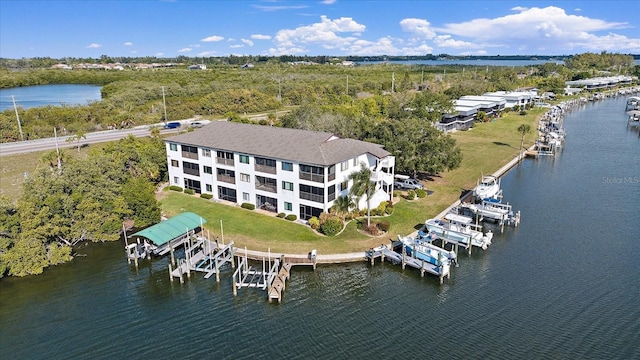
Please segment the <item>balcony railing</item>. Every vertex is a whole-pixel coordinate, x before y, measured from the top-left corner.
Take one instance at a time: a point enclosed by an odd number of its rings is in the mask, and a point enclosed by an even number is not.
[[[186,168],[186,166],[183,170],[184,173],[187,174],[196,176],[200,176],[199,169]]]
[[[193,159],[197,160],[198,158],[198,154],[196,153],[186,151],[182,151],[182,157],[185,158]]]
[[[234,159],[229,159],[218,157],[216,159],[216,163],[225,165],[234,166]]]
[[[255,188],[258,190],[266,191],[268,192],[277,193],[277,186],[275,185],[270,184],[266,183],[262,183],[256,182]]]
[[[316,174],[305,172],[300,172],[299,174],[299,178],[303,180],[307,180],[322,183],[324,183],[324,175],[320,174]]]
[[[255,164],[254,167],[255,170],[259,172],[267,173],[272,174],[276,174],[277,172],[277,170],[275,166],[271,166]]]
[[[323,195],[319,195],[306,192],[300,192],[300,198],[303,199],[312,201],[320,203],[324,203],[324,197]]]
[[[223,182],[234,184],[236,183],[235,181],[235,177],[224,175],[217,174],[217,180]]]

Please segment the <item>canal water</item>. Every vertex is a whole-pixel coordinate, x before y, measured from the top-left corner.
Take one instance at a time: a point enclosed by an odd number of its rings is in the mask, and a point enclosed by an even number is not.
[[[21,87],[4,89],[0,89],[0,112],[9,109],[13,109],[13,105],[12,94],[14,98],[17,106],[26,109],[43,106],[82,105],[87,105],[88,103],[101,100],[101,86],[81,84],[55,84],[51,85],[41,85]]]
[[[230,272],[219,283],[196,274],[184,284],[169,281],[166,258],[142,265],[138,271],[126,264],[122,242],[82,247],[75,261],[46,271],[43,275],[21,279],[7,278],[0,280],[0,359],[189,358],[234,359],[242,358],[349,359],[393,358],[608,359],[640,359],[640,212],[640,139],[637,131],[627,130],[623,98],[589,104],[569,115],[565,121],[568,137],[564,150],[557,156],[525,161],[505,175],[502,181],[505,198],[523,213],[520,227],[495,234],[492,246],[486,251],[475,251],[470,257],[463,253],[449,281],[441,286],[433,276],[420,277],[417,271],[387,264],[372,266],[362,263],[339,266],[321,266],[315,271],[294,268],[282,304],[269,304],[263,291],[241,289],[237,298],[232,295]]]

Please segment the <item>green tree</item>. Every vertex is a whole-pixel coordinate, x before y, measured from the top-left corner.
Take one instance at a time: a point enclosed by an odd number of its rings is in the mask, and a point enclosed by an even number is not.
[[[332,207],[331,208],[335,213],[337,215],[344,219],[346,215],[350,213],[351,211],[356,205],[351,197],[352,196],[343,196],[336,198]]]
[[[349,180],[354,181],[350,190],[350,195],[358,202],[364,196],[366,200],[367,206],[367,226],[371,225],[370,224],[370,201],[375,193],[376,188],[376,184],[371,180],[372,172],[364,163],[360,163],[360,170],[349,175]]]
[[[521,124],[517,129],[518,132],[522,135],[521,139],[520,154],[522,153],[524,143],[524,139],[526,134],[530,133],[531,129],[530,125],[526,124]]]
[[[79,152],[81,147],[80,143],[81,139],[86,139],[86,131],[80,129],[75,132],[75,134],[68,137],[67,136],[66,142],[74,142],[74,140],[77,144],[77,151]]]

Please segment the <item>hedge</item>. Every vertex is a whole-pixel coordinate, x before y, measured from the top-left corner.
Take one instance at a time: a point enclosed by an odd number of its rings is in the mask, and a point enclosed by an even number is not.
[[[241,207],[249,210],[253,210],[255,209],[255,205],[251,203],[246,203],[246,202],[241,204]]]
[[[344,226],[343,221],[339,218],[335,217],[333,218],[327,219],[324,223],[320,225],[320,231],[324,234],[328,236],[334,236],[340,232]]]
[[[201,198],[208,199],[212,199],[213,197],[213,195],[211,194],[202,193],[200,196]]]
[[[298,217],[294,214],[290,214],[286,216],[285,219],[291,221],[295,221],[297,218]]]
[[[169,189],[173,191],[175,191],[182,192],[183,190],[184,189],[179,186],[173,185],[169,186]]]
[[[196,192],[192,189],[186,188],[188,189],[184,189],[184,193],[191,195],[192,195]]]

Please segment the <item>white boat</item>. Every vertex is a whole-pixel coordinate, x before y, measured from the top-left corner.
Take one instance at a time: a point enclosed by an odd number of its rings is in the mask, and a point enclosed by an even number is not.
[[[410,236],[404,237],[404,238],[398,235],[398,239],[403,244],[408,255],[438,266],[446,262],[455,263],[456,259],[456,252],[446,250],[431,243],[432,237],[422,237],[414,238]]]
[[[440,237],[449,242],[455,242],[467,246],[475,246],[486,250],[491,243],[493,233],[489,230],[485,235],[482,231],[482,227],[474,224],[472,218],[465,216],[450,213],[446,215],[444,219],[428,219],[425,223],[428,232]]]
[[[461,206],[470,210],[474,215],[478,215],[484,218],[492,219],[496,220],[505,221],[512,217],[513,213],[511,205],[501,203],[498,199],[484,198],[480,203],[476,204],[461,204]]]
[[[477,199],[492,198],[498,198],[501,194],[499,179],[497,177],[490,175],[486,175],[488,176],[483,176],[481,181],[477,185],[474,191],[474,195]]]

